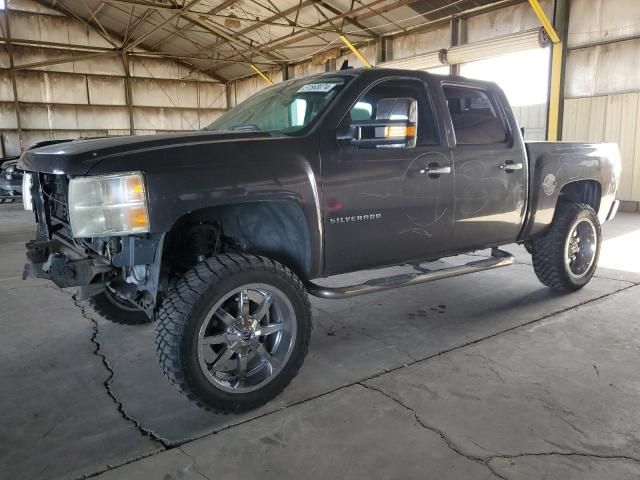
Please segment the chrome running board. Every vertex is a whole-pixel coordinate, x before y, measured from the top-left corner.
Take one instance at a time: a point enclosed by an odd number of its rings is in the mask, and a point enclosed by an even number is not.
[[[430,271],[425,269],[420,269],[421,273],[410,273],[372,279],[360,284],[334,288],[322,286],[309,281],[305,283],[308,293],[314,296],[327,299],[341,299],[408,286],[420,284],[434,281],[512,265],[515,260],[513,256],[507,252],[494,248],[491,253],[491,257],[484,259],[470,262],[464,265]]]

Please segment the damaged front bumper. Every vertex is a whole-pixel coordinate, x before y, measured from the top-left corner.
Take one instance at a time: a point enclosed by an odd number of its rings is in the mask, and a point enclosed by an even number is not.
[[[124,299],[134,303],[151,317],[157,300],[164,234],[153,234],[73,239],[68,214],[68,179],[62,175],[32,173],[31,198],[37,226],[37,239],[26,243],[28,261],[24,268],[23,279],[36,278],[51,280],[60,288],[79,287],[76,299],[82,300],[102,293],[107,287]]]
[[[68,243],[59,238],[54,238],[50,240],[36,240],[26,243],[28,261],[25,265],[23,273],[23,279],[32,278],[39,278],[53,281],[59,288],[80,287],[79,299],[87,298],[103,291],[107,282],[116,274],[116,269],[105,259],[91,257],[74,245]]]

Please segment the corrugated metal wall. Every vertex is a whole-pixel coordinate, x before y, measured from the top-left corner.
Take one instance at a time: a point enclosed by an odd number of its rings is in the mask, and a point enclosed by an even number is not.
[[[640,201],[640,37],[640,2],[636,0],[571,0],[567,65],[565,91],[565,107],[563,129],[563,141],[603,141],[619,143],[623,165],[619,198],[628,201]]]
[[[564,140],[612,141],[620,143],[624,166],[620,199],[640,201],[640,0],[571,0],[565,96]],[[105,56],[98,58],[16,71],[19,103],[26,145],[42,139],[102,135],[128,134],[131,128],[127,100],[124,68],[118,56]],[[227,109],[227,87],[202,74],[190,71],[183,65],[163,59],[147,58],[132,58],[130,64],[134,133],[149,133],[190,130],[204,126]],[[12,0],[11,27],[13,37],[75,45],[110,47],[108,42],[88,27],[30,0]],[[524,3],[469,18],[466,22],[466,40],[471,43],[527,30],[539,25],[528,4]],[[403,35],[393,39],[394,58],[407,57],[448,47],[450,42],[449,26],[434,30]],[[0,126],[8,154],[17,153],[19,148],[12,85],[7,69],[0,72]],[[521,124],[527,127],[528,138],[542,138],[546,117],[544,105],[515,108]],[[14,45],[14,58],[17,65],[40,62],[69,55],[68,51]],[[267,85],[260,77],[250,77],[232,83],[229,95],[231,107]],[[299,77],[325,71],[325,66],[307,61],[289,66],[290,77]],[[359,66],[359,61],[350,52],[335,59],[337,67],[347,58],[352,66]],[[376,58],[376,45],[370,45],[360,49],[373,64]],[[0,68],[9,68],[8,53],[4,49],[0,51]],[[275,69],[266,73],[276,82],[282,81],[283,71]],[[551,14],[552,0],[542,0],[543,8]],[[5,12],[0,12],[0,21],[4,22]]]
[[[16,71],[17,89],[25,146],[44,139],[130,134],[131,129],[126,94],[124,65],[119,56],[113,55],[90,59]],[[226,86],[205,75],[191,71],[181,64],[169,60],[144,57],[131,57],[130,64],[134,133],[139,134],[193,130],[205,126],[227,109]],[[11,35],[14,39],[43,41],[87,47],[110,48],[110,44],[92,29],[77,21],[28,0],[9,2]],[[4,140],[6,154],[18,154],[19,146],[13,91],[9,70],[2,70],[0,74],[0,127]],[[13,45],[15,66],[69,57],[70,52],[60,49]],[[0,52],[0,68],[10,68],[8,51],[3,48]],[[0,10],[0,22],[4,26],[6,12]]]

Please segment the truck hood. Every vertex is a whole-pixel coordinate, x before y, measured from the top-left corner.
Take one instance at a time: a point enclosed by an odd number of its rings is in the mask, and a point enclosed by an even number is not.
[[[271,134],[260,132],[240,132],[222,131],[216,132],[201,131],[174,134],[167,134],[140,136],[130,136],[75,140],[70,142],[48,146],[25,152],[21,157],[18,165],[21,170],[77,176],[86,175],[95,165],[112,157],[124,155],[131,155],[150,150],[168,148],[193,144],[233,142],[252,139],[271,138]],[[136,169],[135,163],[131,162],[131,171]]]

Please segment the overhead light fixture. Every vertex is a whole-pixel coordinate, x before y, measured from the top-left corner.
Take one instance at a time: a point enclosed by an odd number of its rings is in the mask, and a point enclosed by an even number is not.
[[[231,14],[225,18],[224,23],[225,27],[231,29],[240,29],[242,25],[240,21],[235,15]]]
[[[231,30],[239,30],[242,26],[240,19],[233,14],[224,17],[223,25],[227,28]],[[212,24],[217,25],[217,23],[212,21],[210,17],[206,15],[199,15],[199,19],[204,22],[207,22]]]

